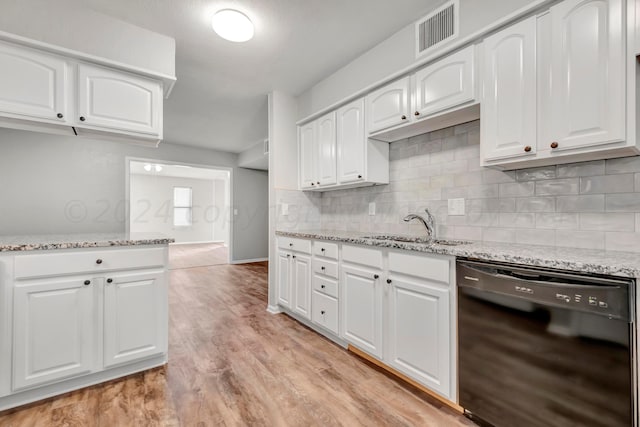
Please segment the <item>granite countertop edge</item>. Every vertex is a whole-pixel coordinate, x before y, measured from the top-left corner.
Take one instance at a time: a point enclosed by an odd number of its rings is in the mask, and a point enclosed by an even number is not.
[[[141,246],[164,245],[175,242],[175,239],[162,236],[144,237],[118,236],[104,235],[106,236],[82,235],[55,235],[57,236],[46,235],[40,236],[34,235],[32,236],[0,236],[0,252],[22,252],[67,249],[98,248],[133,246]]]
[[[444,255],[486,261],[492,261],[578,272],[634,278],[640,278],[640,253],[596,250],[574,248],[473,241],[467,244],[455,246],[369,239],[364,236],[377,234],[370,233],[339,231],[289,231],[277,230],[276,235],[286,237],[292,237],[332,241],[370,246]]]

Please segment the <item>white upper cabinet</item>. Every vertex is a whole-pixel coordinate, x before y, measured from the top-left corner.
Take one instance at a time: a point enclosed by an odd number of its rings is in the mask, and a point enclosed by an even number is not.
[[[359,99],[341,108],[337,112],[338,172],[338,180],[342,183],[348,183],[357,181],[363,178],[365,171],[366,142],[364,118],[364,99]]]
[[[482,157],[485,161],[531,155],[535,154],[536,148],[536,18],[532,17],[486,38],[481,47],[483,57],[481,111]]]
[[[406,77],[393,82],[366,96],[367,126],[368,133],[371,133],[404,123],[408,121],[410,113],[410,97],[411,77]]]
[[[625,50],[624,35],[626,31],[622,0],[566,0],[551,8],[551,29],[553,40],[551,48],[552,62],[552,125],[551,135],[554,140],[545,143],[557,143],[556,151],[581,147],[619,142],[625,139]]]
[[[161,138],[162,128],[162,108],[163,104],[162,89],[160,82],[123,72],[86,64],[78,64],[78,126],[89,126],[127,132],[139,133]]]
[[[299,164],[300,186],[303,189],[315,188],[317,180],[318,157],[317,154],[318,153],[316,136],[316,122],[311,122],[299,128],[299,133],[298,137],[299,143]]]
[[[476,100],[475,65],[474,56],[475,46],[470,46],[422,69],[413,75],[415,104],[413,114],[416,119]]]
[[[318,162],[318,173],[316,185],[320,186],[335,185],[337,181],[336,172],[337,165],[336,154],[336,113],[332,112],[317,120],[317,136]]]
[[[19,119],[36,119],[63,124],[68,122],[68,81],[68,64],[63,58],[12,44],[0,42],[0,67],[2,71],[0,79],[0,114]]]

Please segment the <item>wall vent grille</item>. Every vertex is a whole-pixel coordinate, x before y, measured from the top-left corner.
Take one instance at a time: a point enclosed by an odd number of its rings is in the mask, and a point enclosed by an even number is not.
[[[457,37],[458,33],[458,0],[448,2],[425,17],[416,23],[416,56],[421,56],[443,43]]]

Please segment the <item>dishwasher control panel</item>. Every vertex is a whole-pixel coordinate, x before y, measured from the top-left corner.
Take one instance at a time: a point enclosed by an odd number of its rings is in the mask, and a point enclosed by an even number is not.
[[[633,282],[622,279],[596,277],[577,274],[553,271],[547,271],[534,268],[507,266],[469,261],[459,261],[457,265],[458,285],[492,293],[510,296],[539,304],[563,307],[570,307],[577,310],[603,315],[613,318],[626,320],[630,320],[629,286]]]

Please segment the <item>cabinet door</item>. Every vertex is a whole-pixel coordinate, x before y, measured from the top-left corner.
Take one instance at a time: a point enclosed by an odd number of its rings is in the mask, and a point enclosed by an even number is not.
[[[551,8],[552,44],[552,111],[553,129],[551,135],[554,140],[546,143],[558,142],[554,151],[618,142],[625,140],[625,72],[624,41],[625,27],[622,0],[566,0]]]
[[[367,125],[369,134],[397,125],[407,122],[409,117],[410,105],[410,77],[406,77],[390,84],[370,94],[366,97]]]
[[[166,352],[167,346],[166,339],[167,329],[167,294],[164,273],[161,269],[153,272],[118,274],[106,277],[104,288],[104,366],[108,367],[160,354]]]
[[[422,117],[464,104],[475,100],[475,69],[474,52],[475,46],[470,46],[418,71],[414,76],[415,104],[414,119]]]
[[[307,256],[294,253],[292,256],[292,272],[291,283],[293,290],[293,311],[305,318],[309,319],[311,315],[311,258]]]
[[[378,358],[382,358],[382,303],[383,291],[380,276],[380,272],[373,269],[343,265],[341,277],[342,295],[341,299],[342,307],[342,332],[343,338],[355,346]]]
[[[290,267],[291,253],[282,250],[278,251],[276,271],[277,292],[278,304],[284,307],[291,308],[291,288]]]
[[[161,136],[162,130],[162,110],[163,104],[161,83],[153,80],[114,70],[86,64],[78,64],[78,116],[77,126],[85,125],[102,129],[145,134],[153,136]]]
[[[94,369],[95,341],[100,339],[95,336],[98,310],[94,301],[94,291],[96,284],[84,278],[72,279],[44,279],[35,284],[19,285],[14,288],[13,329],[14,344],[13,355],[13,390],[19,390],[88,373]],[[85,280],[90,282],[85,286]]]
[[[336,118],[335,111],[317,120],[318,156],[318,178],[316,185],[326,186],[329,185],[335,185],[337,181],[336,178]]]
[[[26,119],[43,119],[53,122],[67,123],[67,64],[64,59],[27,48],[6,43],[0,42],[0,69],[2,73],[0,80],[0,112],[24,117]],[[62,115],[61,119],[58,114]]]
[[[481,49],[483,57],[483,70],[482,75],[483,85],[481,105],[482,110],[481,131],[481,146],[483,162],[514,157],[534,155],[536,151],[536,110],[537,106],[536,75],[536,17],[532,17],[491,36],[484,40]],[[528,146],[530,151],[525,151]]]
[[[388,299],[389,309],[388,363],[395,368],[441,394],[450,398],[451,383],[450,372],[451,367],[450,338],[452,332],[450,326],[449,289],[431,285],[425,281],[399,279],[393,276]]]
[[[366,163],[366,140],[364,124],[364,99],[360,99],[340,108],[337,112],[337,136],[338,158],[338,183],[349,183],[362,180],[366,173],[365,167]]]
[[[300,157],[299,164],[300,187],[303,189],[315,188],[315,183],[317,180],[317,155],[318,151],[317,147],[316,130],[316,122],[314,121],[299,128],[299,153]]]

